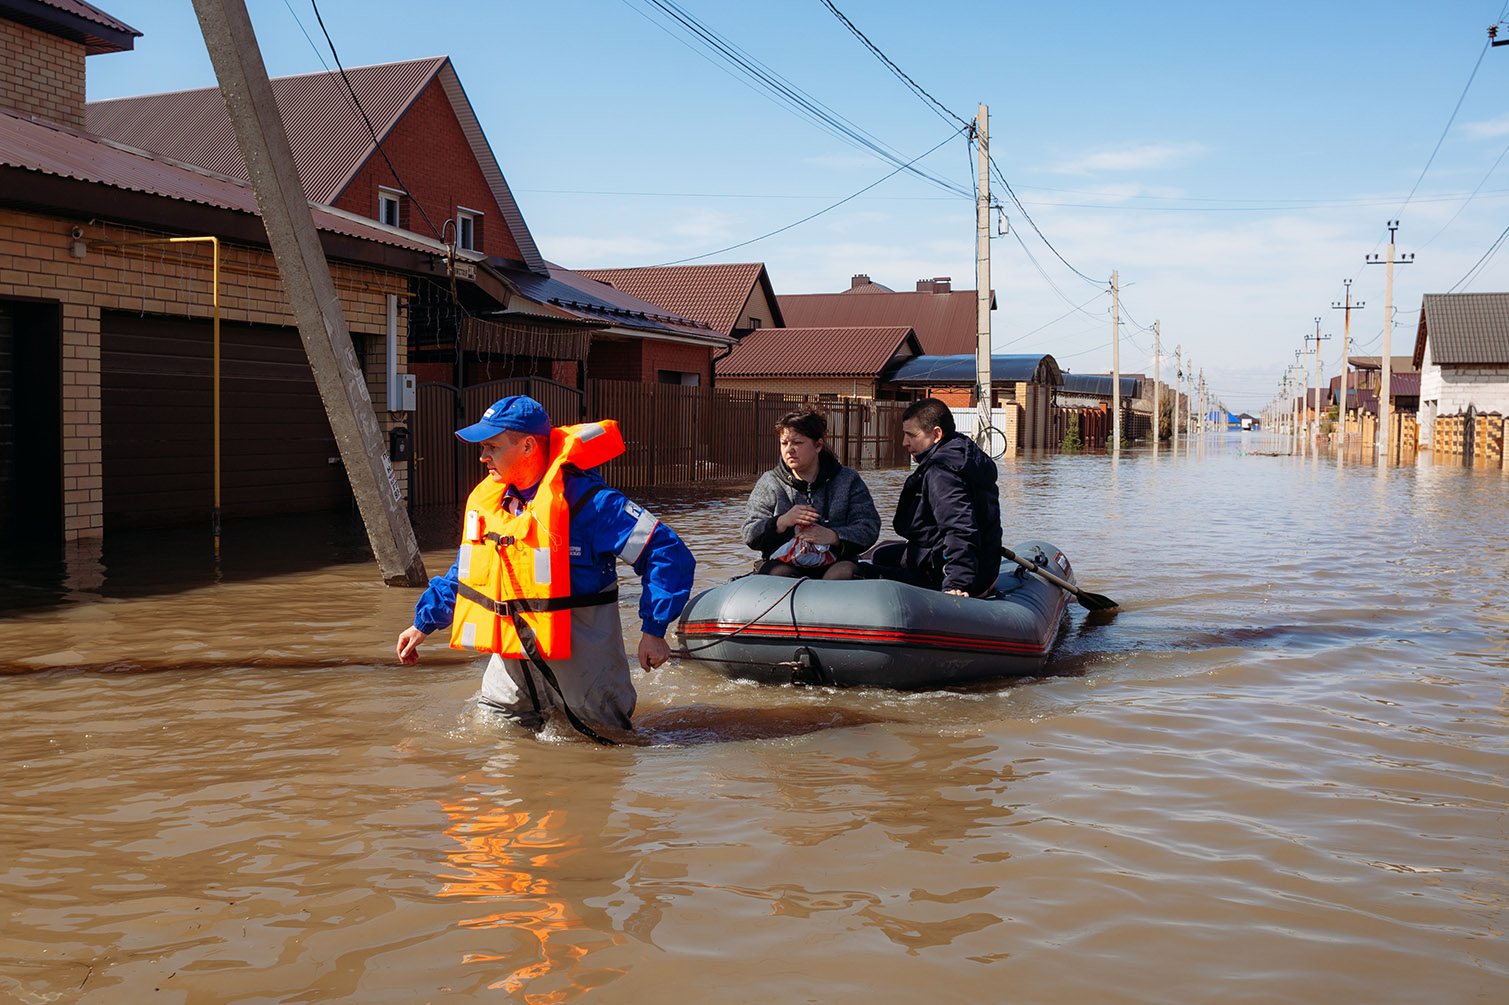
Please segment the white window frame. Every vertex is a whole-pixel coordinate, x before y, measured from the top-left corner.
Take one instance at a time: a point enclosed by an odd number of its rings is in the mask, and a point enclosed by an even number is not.
[[[481,212],[458,206],[456,218],[456,246],[461,249],[475,251],[480,249],[476,247],[476,223],[484,216]]]
[[[400,190],[379,186],[378,193],[378,221],[387,225],[396,227],[401,226],[402,210],[402,199],[407,194]],[[393,215],[394,219],[391,224],[386,220],[385,207],[390,202],[393,206]]]

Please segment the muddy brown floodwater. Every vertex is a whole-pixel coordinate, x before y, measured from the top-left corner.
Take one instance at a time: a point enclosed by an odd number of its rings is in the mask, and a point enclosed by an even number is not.
[[[1124,611],[1100,624],[1075,607],[1045,677],[953,692],[760,688],[675,662],[641,681],[640,730],[654,746],[601,748],[562,732],[534,738],[474,714],[479,665],[431,640],[418,667],[397,666],[391,648],[418,594],[384,587],[347,527],[229,526],[220,568],[171,534],[113,542],[103,554],[7,568],[0,646],[0,999],[24,1002],[588,1001],[1453,1002],[1509,1000],[1506,683],[1509,678],[1509,474],[1421,464],[1393,469],[1321,457],[1262,456],[1282,446],[1258,434],[1230,435],[1188,455],[1043,456],[1002,463],[1006,542],[1046,538],[1071,556],[1083,587],[1121,600]],[[653,507],[693,545],[702,588],[749,567],[737,537],[743,493],[661,497]],[[883,514],[893,507],[903,472],[867,473]],[[442,536],[425,558],[433,574],[450,562]],[[638,586],[624,590],[625,625],[633,626]]]

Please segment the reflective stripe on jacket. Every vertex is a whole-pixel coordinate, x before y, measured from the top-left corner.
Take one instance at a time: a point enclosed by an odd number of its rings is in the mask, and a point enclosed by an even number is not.
[[[504,497],[508,486],[488,477],[469,494],[456,568],[458,586],[452,623],[451,647],[518,657],[528,656],[526,642],[531,642],[539,658],[562,659],[570,657],[570,568],[570,514],[564,490],[566,465],[589,469],[622,453],[625,448],[615,421],[602,421],[552,429],[549,463],[533,495],[516,515],[505,510]],[[534,638],[521,641],[515,619],[523,623]],[[593,598],[577,598],[579,602],[607,602]]]

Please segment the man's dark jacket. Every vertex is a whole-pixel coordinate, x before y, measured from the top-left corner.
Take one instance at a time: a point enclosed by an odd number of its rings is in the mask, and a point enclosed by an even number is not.
[[[976,597],[991,589],[999,573],[1002,534],[996,464],[968,438],[956,432],[948,435],[923,455],[902,488],[892,526],[907,542],[905,565],[937,583],[941,579],[940,589],[960,589]]]

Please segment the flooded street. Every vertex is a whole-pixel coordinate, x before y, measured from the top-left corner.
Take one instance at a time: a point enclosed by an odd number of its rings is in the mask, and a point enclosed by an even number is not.
[[[601,748],[559,731],[537,739],[473,711],[482,664],[431,639],[417,667],[398,666],[392,647],[419,593],[382,586],[374,562],[349,561],[350,541],[293,542],[311,561],[299,571],[265,574],[253,548],[230,543],[219,580],[199,562],[178,583],[138,553],[27,591],[0,618],[0,1000],[24,1002],[816,1001],[1503,1001],[1509,993],[1506,713],[1509,709],[1509,472],[1274,456],[1277,440],[1233,432],[1194,455],[1056,455],[1003,460],[1001,485],[1006,544],[1041,537],[1069,554],[1082,587],[1120,600],[1122,613],[1096,624],[1076,605],[1045,678],[931,693],[757,687],[678,661],[638,681],[640,729],[656,746]],[[692,545],[702,589],[750,568],[738,535],[747,487],[692,499],[668,495],[651,506]],[[865,473],[887,524],[905,472]],[[619,604],[636,641],[638,584],[629,578]],[[424,558],[432,576],[452,560],[441,534]]]

